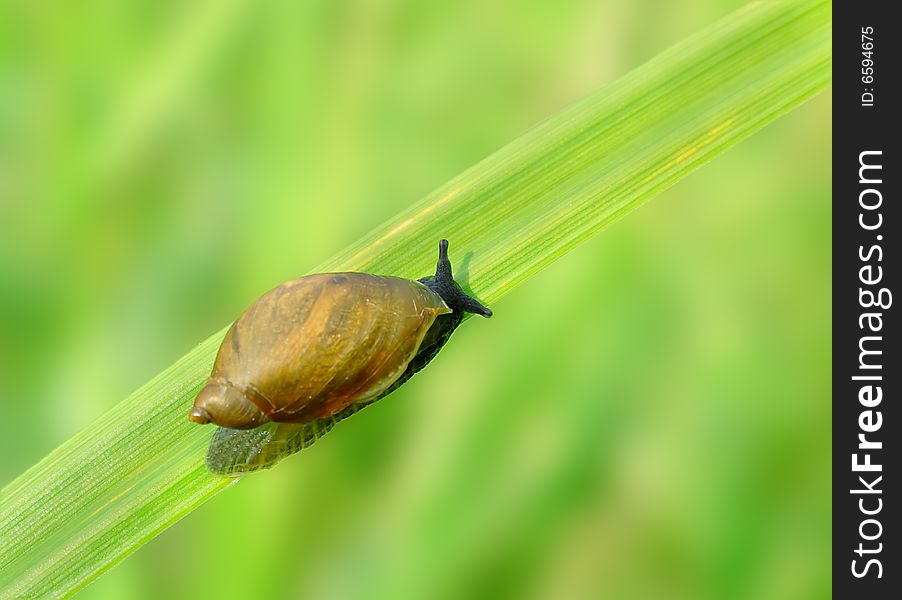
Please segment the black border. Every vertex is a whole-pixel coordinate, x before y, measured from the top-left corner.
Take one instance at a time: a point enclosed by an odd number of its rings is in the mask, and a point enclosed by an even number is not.
[[[889,16],[895,2],[863,1],[834,3],[833,152],[833,596],[840,598],[902,598],[902,568],[898,546],[902,541],[898,530],[899,496],[891,490],[899,488],[899,410],[902,370],[897,351],[900,335],[897,303],[902,301],[899,285],[901,265],[898,250],[902,227],[899,220],[898,123],[902,109],[897,82],[899,68],[898,47],[902,23]],[[868,382],[852,380],[852,376],[865,374],[859,367],[859,342],[863,335],[880,335],[882,340],[868,342],[883,354],[869,356],[883,365],[866,373],[881,375],[882,403],[869,409],[881,412],[882,424],[878,431],[866,434],[871,440],[883,442],[883,449],[870,451],[873,462],[882,464],[880,473],[852,472],[852,454],[869,452],[858,448],[859,418],[868,408],[859,403],[859,389]],[[859,288],[875,290],[885,286],[894,294],[891,306],[882,312],[882,330],[876,334],[859,328],[859,315],[876,309],[861,308]],[[861,209],[858,196],[863,190],[877,187],[882,195],[881,213],[883,222],[879,230],[868,231],[859,224],[859,214],[865,212],[865,220],[874,224],[876,215]],[[859,538],[859,526],[868,516],[861,513],[858,500],[864,499],[864,508],[873,509],[882,498],[881,511],[873,517],[881,522],[881,537],[870,543]],[[869,84],[862,81],[862,28],[873,27],[875,80]],[[882,154],[867,157],[883,164],[880,184],[859,183],[859,153],[879,150]],[[850,491],[862,488],[859,475],[872,482],[875,475],[884,477],[874,488],[882,490],[880,494],[857,494]],[[882,578],[876,578],[877,566],[872,564],[861,579],[852,574],[853,559],[861,571],[868,558],[877,558],[882,565]],[[882,282],[868,286],[860,281],[860,269],[871,264],[871,277],[882,266]],[[881,552],[860,557],[855,552],[860,544],[882,544]],[[862,94],[873,87],[873,106],[863,106]],[[872,252],[868,261],[860,259],[876,244],[882,248],[882,260],[878,261],[879,251]],[[877,524],[866,524],[865,533],[872,536],[878,529]],[[878,198],[872,193],[867,194],[868,199]]]

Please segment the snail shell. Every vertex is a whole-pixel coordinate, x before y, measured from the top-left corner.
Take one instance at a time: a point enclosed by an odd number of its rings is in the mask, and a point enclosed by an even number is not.
[[[441,298],[421,283],[394,277],[383,277],[359,273],[339,273],[307,276],[284,284],[265,295],[235,322],[228,332],[219,351],[209,382],[197,399],[195,407],[201,418],[232,428],[254,427],[268,421],[300,423],[332,415],[352,403],[371,399],[384,391],[404,372],[437,316],[452,312]]]

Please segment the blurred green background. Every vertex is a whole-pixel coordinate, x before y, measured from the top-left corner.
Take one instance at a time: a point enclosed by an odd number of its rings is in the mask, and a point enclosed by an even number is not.
[[[310,449],[221,493],[84,590],[82,598],[818,598],[830,595],[830,99],[824,94],[750,139],[556,263],[493,306],[495,319],[468,321],[434,364],[391,397],[354,417]],[[264,290],[302,273],[558,109],[596,89],[742,4],[740,0],[659,1],[377,2],[211,0],[4,4],[0,18],[0,485],[7,482],[238,314]]]

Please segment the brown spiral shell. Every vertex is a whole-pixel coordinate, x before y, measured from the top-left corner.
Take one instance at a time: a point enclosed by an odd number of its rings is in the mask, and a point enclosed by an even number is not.
[[[197,423],[213,422],[224,427],[241,429],[255,427],[268,421],[302,423],[332,415],[352,404],[377,397],[402,375],[438,316],[452,312],[440,295],[422,283],[402,278],[355,273],[327,273],[308,276],[285,283],[261,297],[230,328],[219,350],[210,379],[195,401],[189,417]]]

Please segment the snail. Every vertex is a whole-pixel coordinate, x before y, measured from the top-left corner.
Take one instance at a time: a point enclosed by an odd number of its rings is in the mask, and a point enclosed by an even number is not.
[[[493,312],[463,291],[453,277],[447,240],[441,240],[435,276],[415,280],[353,272],[313,274],[284,283],[258,299],[229,329],[220,347],[209,379],[196,398],[188,419],[199,424],[214,423],[229,430],[265,429],[267,423],[279,424],[275,434],[268,434],[263,444],[299,436],[294,445],[306,445],[339,419],[394,391],[435,357],[468,312],[490,317]],[[237,432],[222,430],[217,434],[220,444],[255,439]]]

